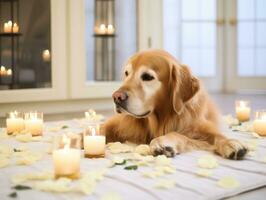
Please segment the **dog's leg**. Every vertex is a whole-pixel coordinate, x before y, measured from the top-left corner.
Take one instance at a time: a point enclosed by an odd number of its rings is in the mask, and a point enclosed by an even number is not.
[[[153,139],[150,144],[151,152],[152,150],[153,155],[159,155],[163,154],[167,156],[168,157],[173,157],[177,154],[188,151],[192,149],[201,149],[210,150],[212,149],[211,145],[204,141],[196,140],[191,139],[187,137],[176,132],[172,132],[167,134]]]
[[[238,140],[226,138],[216,127],[213,123],[208,121],[204,121],[204,122],[199,123],[199,128],[197,132],[198,132],[199,137],[198,139],[207,141],[209,144],[214,145],[215,151],[217,153],[223,157],[226,158],[235,160],[239,160],[243,159],[246,154],[248,150],[248,148],[240,142]]]

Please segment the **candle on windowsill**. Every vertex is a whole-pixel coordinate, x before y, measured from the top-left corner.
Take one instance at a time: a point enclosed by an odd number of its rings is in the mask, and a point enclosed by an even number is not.
[[[43,131],[43,113],[39,112],[28,112],[30,113],[25,113],[24,119],[25,123],[25,130],[30,133],[33,135],[31,136],[38,136],[42,135]]]
[[[115,30],[112,24],[108,24],[107,29],[107,34],[111,34],[109,35],[114,34]]]
[[[260,135],[265,136],[266,136],[266,110],[260,110],[262,111],[257,111],[255,115],[255,119],[253,123],[253,127],[254,131],[255,132]]]
[[[236,101],[235,110],[236,108],[236,115],[237,119],[241,122],[249,121],[250,117],[250,115],[251,109],[249,105],[249,101]]]
[[[7,33],[12,33],[12,21],[11,20],[5,23],[4,24],[4,32]]]
[[[16,132],[18,133],[22,131],[24,129],[24,125],[23,114],[19,112],[16,111],[8,113],[6,121],[7,134],[12,134]]]
[[[43,50],[42,54],[42,58],[44,62],[49,62],[51,57],[50,55],[50,51],[47,49],[45,50]]]
[[[106,138],[104,135],[100,135],[100,126],[98,125],[94,126],[89,126],[84,132],[83,142],[84,146],[85,156],[87,158],[97,158],[104,157],[105,155],[105,150]]]
[[[65,135],[61,136],[57,136],[54,140],[53,161],[55,178],[65,177],[68,178],[74,179],[79,178],[80,174],[80,146],[71,146],[72,141],[73,137],[69,137]]]
[[[16,22],[15,24],[14,22],[13,27],[13,33],[18,33],[19,31],[19,27]]]
[[[98,26],[95,27],[95,32],[96,34],[100,34],[103,35],[107,33],[107,29],[105,24],[100,24],[98,28]]]
[[[1,66],[0,69],[0,75],[2,76],[6,75],[6,71],[7,72],[5,67],[3,66]]]

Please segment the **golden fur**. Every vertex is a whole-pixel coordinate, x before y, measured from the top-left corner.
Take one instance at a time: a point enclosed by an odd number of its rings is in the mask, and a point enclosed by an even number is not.
[[[117,114],[108,120],[103,126],[108,142],[118,141],[123,142],[128,141],[133,142],[138,144],[143,143],[149,144],[154,155],[163,154],[169,156],[173,156],[179,153],[192,149],[204,149],[213,150],[220,155],[226,158],[235,159],[242,159],[248,150],[239,142],[236,140],[227,139],[219,130],[219,115],[215,106],[204,89],[200,81],[193,75],[188,67],[178,62],[175,58],[165,51],[159,50],[150,50],[135,54],[127,62],[124,81],[122,85],[114,95],[117,105],[117,111],[123,113]],[[143,73],[152,74],[154,79],[147,81],[142,80]],[[120,104],[121,97],[127,99]],[[148,110],[148,115],[140,115]]]

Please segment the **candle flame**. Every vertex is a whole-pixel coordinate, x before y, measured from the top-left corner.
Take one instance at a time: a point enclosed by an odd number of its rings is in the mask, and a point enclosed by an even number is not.
[[[91,134],[92,136],[96,136],[97,134],[96,133],[96,129],[92,127],[91,130]]]
[[[64,145],[64,149],[69,149],[70,145],[70,138],[69,138],[65,135],[63,135],[63,139],[62,140]]]
[[[240,107],[246,107],[246,103],[244,101],[240,101]]]

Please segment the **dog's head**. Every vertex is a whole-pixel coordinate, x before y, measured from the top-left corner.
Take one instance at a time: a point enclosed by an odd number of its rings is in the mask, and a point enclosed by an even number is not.
[[[200,87],[199,81],[191,73],[188,67],[180,64],[171,55],[164,51],[158,50],[150,50],[148,51],[140,52],[131,57],[127,63],[124,70],[124,76],[123,85],[118,90],[113,93],[113,97],[116,107],[116,111],[119,113],[126,113],[137,118],[143,118],[148,116],[156,110],[160,111],[162,109],[179,113],[184,103],[190,100],[198,91]]]

